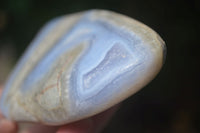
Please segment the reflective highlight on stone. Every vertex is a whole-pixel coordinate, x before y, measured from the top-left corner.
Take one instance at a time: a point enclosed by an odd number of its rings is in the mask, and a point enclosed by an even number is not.
[[[40,122],[51,125],[56,125],[68,123],[94,115],[118,103],[136,92],[152,80],[162,67],[163,62],[165,45],[161,38],[152,29],[137,21],[122,15],[110,11],[98,10],[91,10],[57,18],[51,21],[44,27],[33,41],[11,75],[7,83],[1,99],[1,109],[4,115],[10,119],[18,121]]]

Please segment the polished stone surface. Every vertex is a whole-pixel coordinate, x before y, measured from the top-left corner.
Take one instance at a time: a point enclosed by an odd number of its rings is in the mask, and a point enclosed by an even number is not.
[[[135,20],[119,14],[110,11],[100,10],[90,10],[85,12],[59,17],[51,21],[41,30],[17,65],[10,77],[5,87],[0,105],[3,114],[10,119],[18,121],[24,121],[39,122],[51,125],[57,125],[72,122],[98,113],[120,102],[136,92],[143,87],[153,79],[162,67],[165,50],[165,44],[157,33],[145,25]]]

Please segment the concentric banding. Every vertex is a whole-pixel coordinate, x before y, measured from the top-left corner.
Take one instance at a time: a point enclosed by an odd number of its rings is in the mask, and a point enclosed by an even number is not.
[[[152,30],[143,24],[122,15],[107,11],[99,10],[94,10],[53,19],[40,33],[29,48],[15,69],[10,79],[7,84],[1,100],[1,108],[4,114],[8,117],[15,120],[41,122],[48,124],[55,125],[63,124],[90,116],[100,112],[123,100],[137,91],[142,87],[152,80],[159,71],[163,63],[164,52],[165,46],[161,38]]]

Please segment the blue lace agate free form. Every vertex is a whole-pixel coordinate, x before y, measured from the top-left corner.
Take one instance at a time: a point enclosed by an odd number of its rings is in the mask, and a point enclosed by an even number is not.
[[[64,124],[91,116],[103,111],[125,99],[143,87],[153,79],[162,67],[165,50],[165,44],[157,33],[145,25],[135,20],[119,14],[110,11],[100,10],[89,10],[91,11],[82,12],[70,15],[59,17],[49,22],[39,33],[21,59],[12,73],[6,85],[2,96],[0,105],[3,113],[7,118],[18,121],[40,122],[50,125],[55,125]]]

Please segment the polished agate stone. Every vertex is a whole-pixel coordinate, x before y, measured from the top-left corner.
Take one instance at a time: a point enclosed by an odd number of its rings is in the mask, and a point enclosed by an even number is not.
[[[135,20],[120,14],[109,11],[101,10],[91,10],[65,16],[59,17],[46,24],[33,41],[21,59],[12,73],[4,89],[0,104],[1,110],[8,119],[19,121],[38,122],[50,125],[55,125],[64,124],[85,118],[94,115],[103,111],[120,102],[133,94],[143,87],[153,79],[162,67],[165,50],[165,44],[157,33],[145,25]]]

